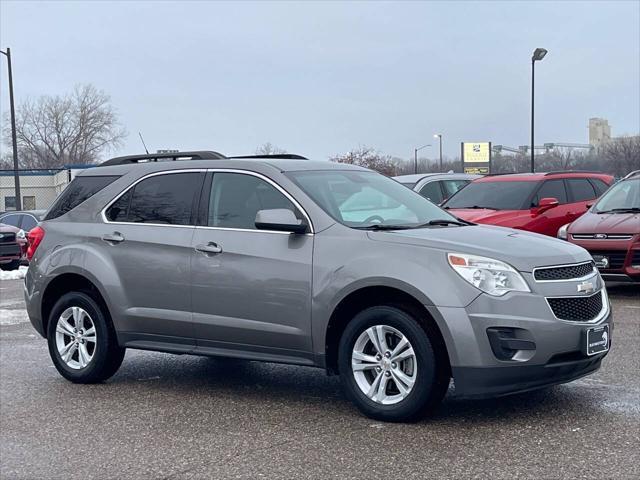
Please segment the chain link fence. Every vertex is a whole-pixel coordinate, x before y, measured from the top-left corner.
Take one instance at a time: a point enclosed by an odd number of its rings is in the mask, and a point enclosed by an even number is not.
[[[49,208],[58,196],[72,180],[77,172],[82,170],[77,168],[62,168],[60,169],[24,169],[18,170],[22,210],[45,210]],[[15,183],[15,173],[13,169],[0,170],[0,212],[16,210],[17,205]]]

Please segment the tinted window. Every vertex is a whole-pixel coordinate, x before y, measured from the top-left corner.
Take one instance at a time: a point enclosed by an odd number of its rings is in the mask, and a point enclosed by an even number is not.
[[[56,218],[70,211],[117,179],[119,176],[78,176],[73,180],[61,194],[50,209],[45,219],[48,220]]]
[[[419,193],[424,197],[436,204],[443,202],[443,197],[441,189],[440,182],[435,181],[428,183],[421,188]]]
[[[485,181],[481,182],[472,182],[449,199],[446,203],[446,207],[453,208],[487,208],[497,210],[518,210],[530,207],[528,204],[530,196],[539,183],[534,181]]]
[[[130,202],[132,195],[133,189],[130,189],[115,202],[110,206],[106,213],[106,215],[109,221],[120,222],[127,221],[128,211]]]
[[[572,201],[575,202],[590,200],[596,198],[597,196],[593,187],[590,182],[586,179],[568,179],[567,181],[569,190],[571,193]]]
[[[442,182],[444,187],[445,193],[445,199],[450,197],[454,195],[459,190],[465,186],[471,181],[468,180],[447,180]]]
[[[610,187],[605,182],[599,179],[592,179],[594,178],[590,179],[590,180],[595,189],[598,196],[600,196]]]
[[[20,223],[21,217],[20,215],[12,214],[13,215],[8,215],[1,217],[0,218],[0,223],[2,223],[6,225],[10,225],[15,227],[19,227]]]
[[[208,225],[215,227],[232,228],[255,229],[255,218],[258,211],[268,209],[291,209],[298,218],[302,218],[294,205],[279,191],[266,181],[251,175],[231,173],[214,173],[209,204]]]
[[[192,224],[191,218],[195,199],[200,190],[204,174],[195,172],[191,173],[164,174],[151,177],[141,181],[134,187],[127,214],[114,209],[111,215],[123,222],[125,217],[127,222],[179,225],[188,225]],[[124,199],[118,208],[126,210]]]
[[[538,191],[531,206],[538,206],[541,199],[546,198],[556,198],[560,204],[567,204],[567,197],[565,188],[564,181],[560,179],[555,180],[549,180],[544,182],[541,187]]]
[[[22,221],[21,228],[25,231],[27,232],[34,228],[37,224],[37,221],[33,216],[29,215],[24,215]]]

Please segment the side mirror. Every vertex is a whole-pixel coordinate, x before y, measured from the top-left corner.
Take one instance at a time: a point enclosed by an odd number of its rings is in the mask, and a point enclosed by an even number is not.
[[[257,212],[255,220],[255,227],[261,230],[267,230],[287,232],[299,234],[307,233],[308,229],[308,225],[296,217],[292,211],[288,209],[265,209]]]
[[[536,213],[539,214],[543,213],[549,210],[558,206],[559,202],[557,198],[550,197],[546,197],[541,199],[537,208]]]

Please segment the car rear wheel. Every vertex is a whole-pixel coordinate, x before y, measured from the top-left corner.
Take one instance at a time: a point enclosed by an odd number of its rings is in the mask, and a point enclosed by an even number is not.
[[[412,315],[394,306],[377,306],[368,308],[356,315],[346,328],[341,339],[339,349],[339,370],[346,394],[365,415],[378,420],[391,421],[412,421],[427,413],[440,403],[446,392],[449,381],[448,370],[439,362],[435,347],[436,343]]]
[[[50,355],[57,370],[65,378],[75,383],[95,383],[103,381],[111,377],[119,369],[124,357],[125,349],[118,346],[115,332],[111,323],[99,304],[90,296],[82,292],[71,292],[62,296],[52,309],[48,324],[48,343]]]

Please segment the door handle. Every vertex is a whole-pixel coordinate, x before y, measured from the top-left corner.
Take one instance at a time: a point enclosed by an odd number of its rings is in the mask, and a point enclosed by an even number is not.
[[[122,242],[126,239],[124,237],[120,232],[114,232],[111,234],[104,234],[101,239],[108,243],[115,244]]]
[[[195,250],[204,253],[208,255],[212,255],[222,253],[222,249],[219,245],[214,242],[209,242],[206,244],[200,244],[195,246]]]

